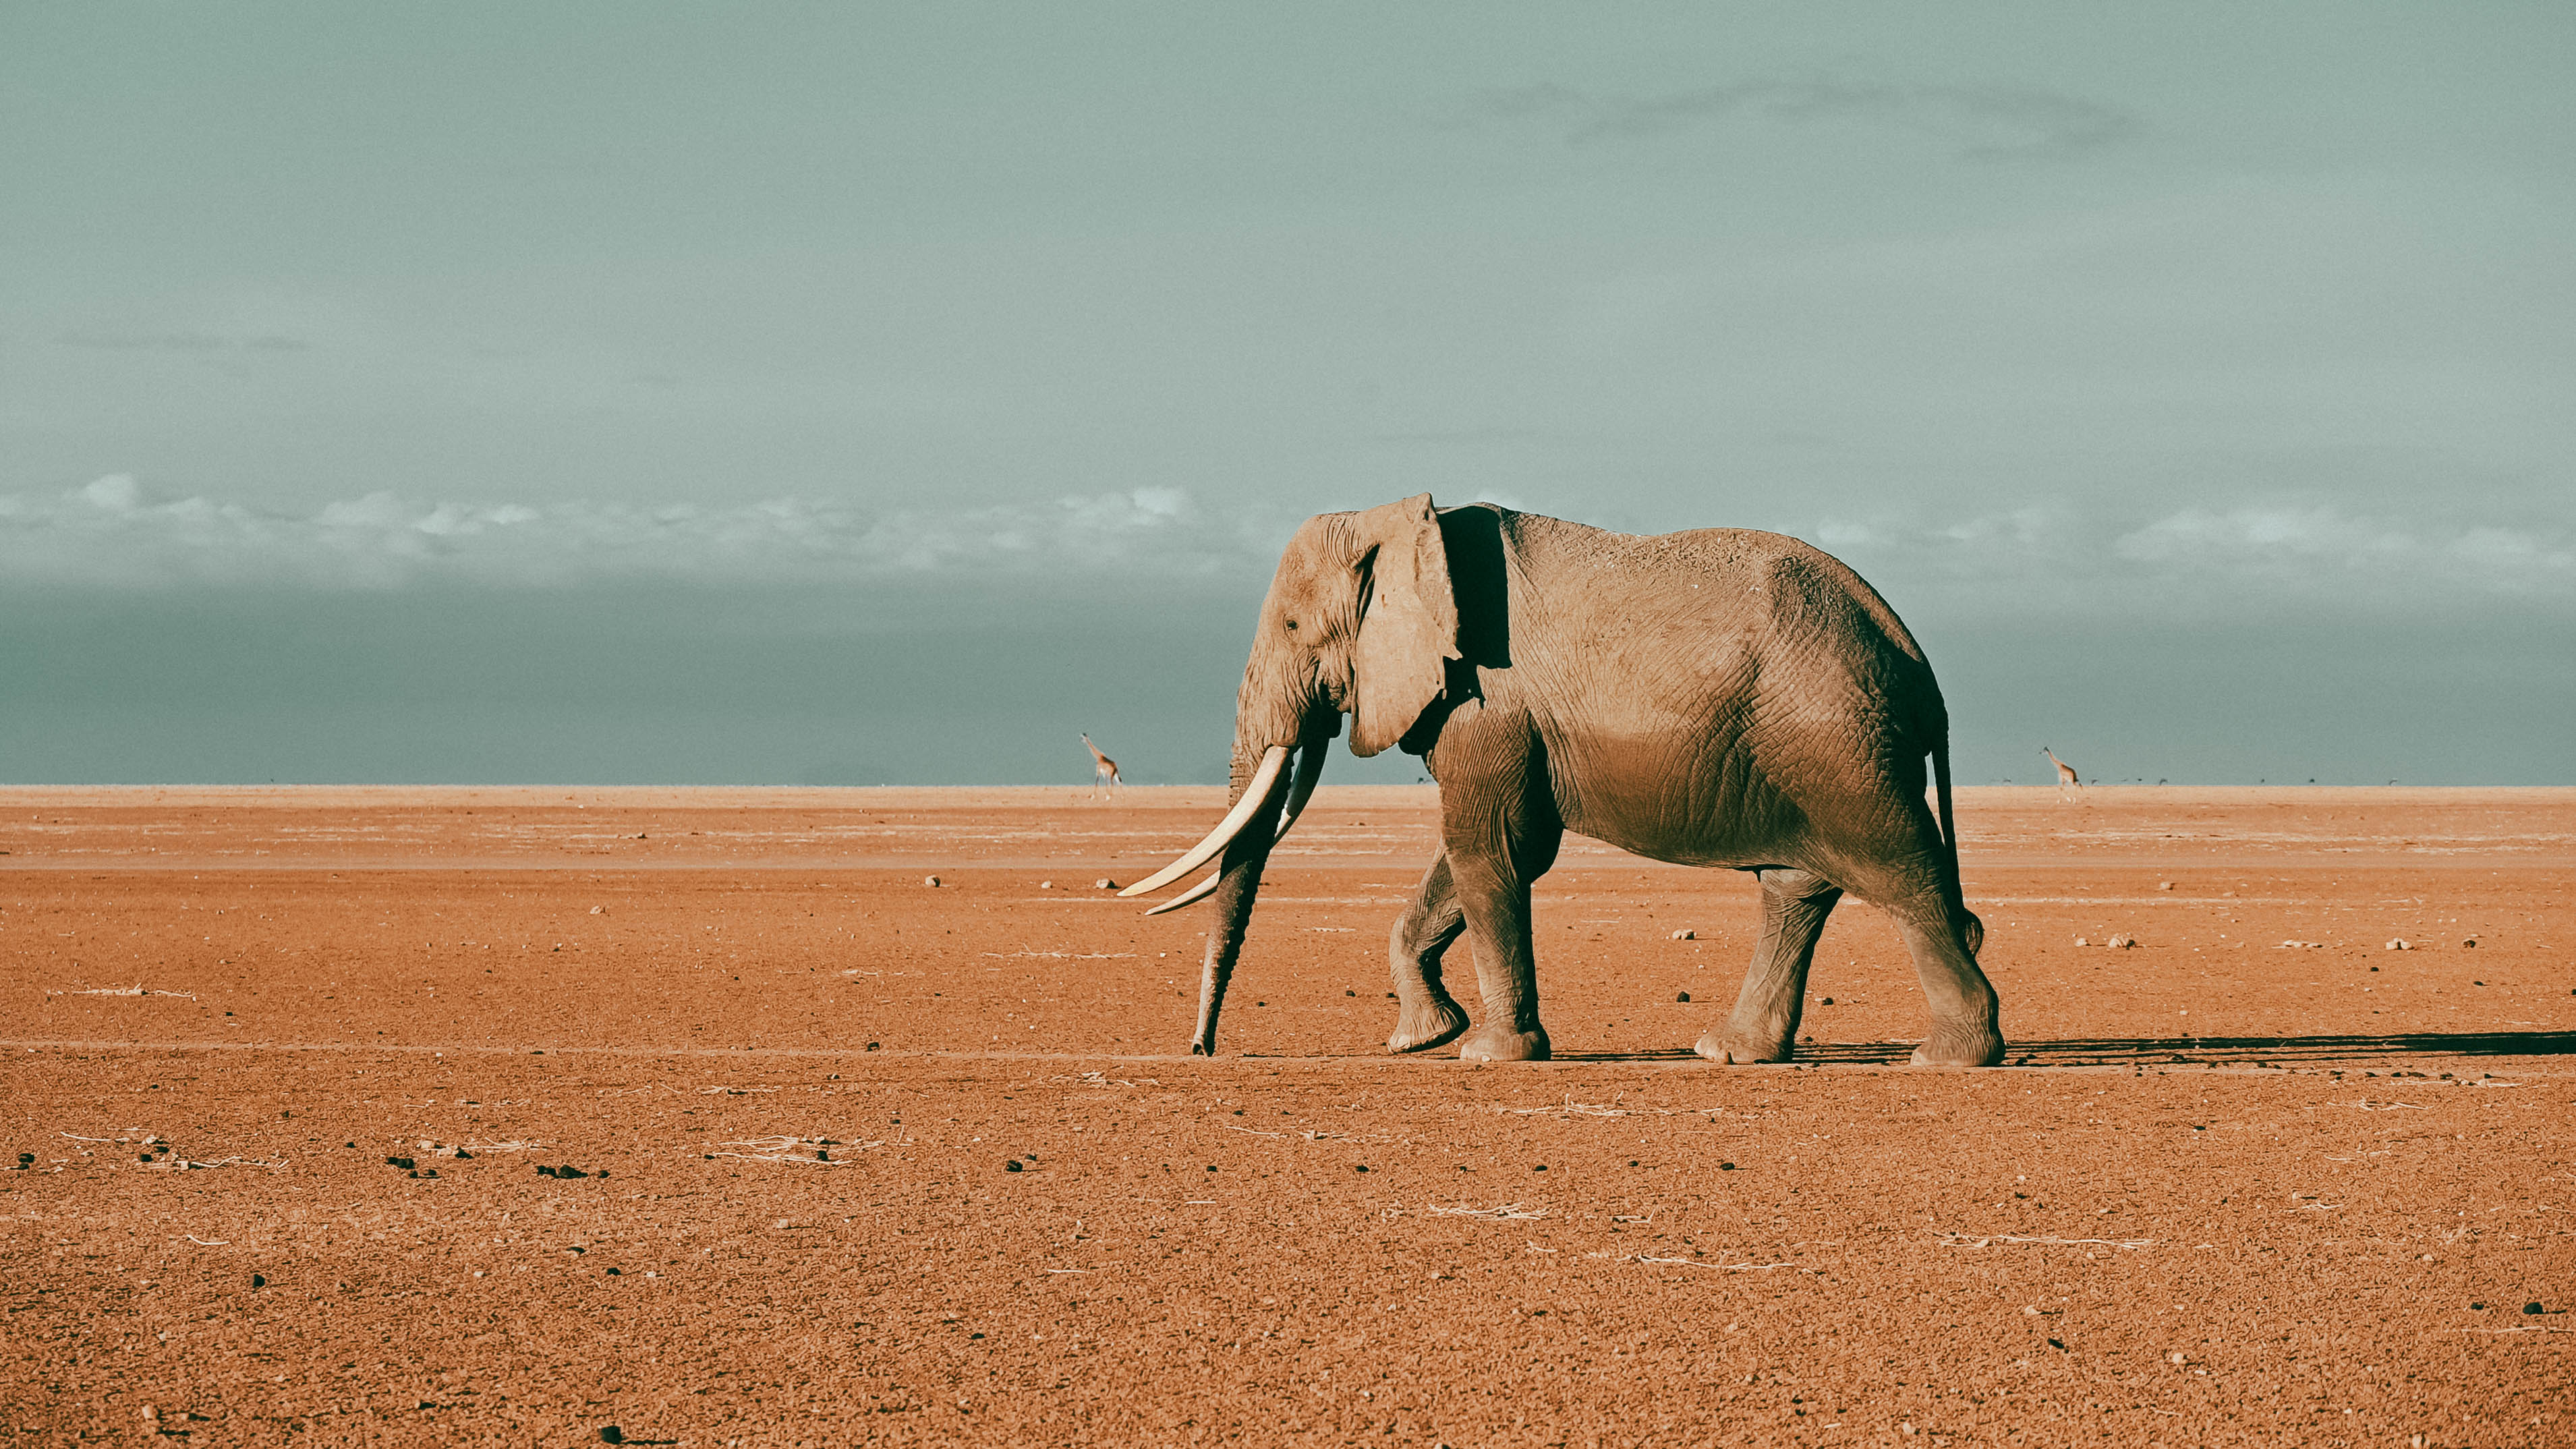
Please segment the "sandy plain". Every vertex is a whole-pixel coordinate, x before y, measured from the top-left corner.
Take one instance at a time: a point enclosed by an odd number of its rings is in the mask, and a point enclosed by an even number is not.
[[[2014,1050],[2000,1070],[1932,1073],[1901,1065],[1922,1024],[1908,964],[1882,917],[1847,902],[1819,950],[1800,1066],[1721,1069],[1686,1050],[1730,1000],[1753,943],[1749,880],[1652,864],[1577,840],[1537,893],[1542,996],[1559,1060],[1506,1067],[1388,1056],[1384,933],[1430,850],[1433,792],[1328,787],[1272,865],[1216,1060],[1185,1057],[1201,928],[1194,911],[1148,920],[1092,882],[1134,879],[1206,829],[1215,790],[842,790],[14,789],[0,793],[0,1169],[0,1343],[0,1417],[18,1442],[979,1443],[2526,1445],[2569,1443],[2575,1328],[2576,790],[1964,790],[1965,873]]]

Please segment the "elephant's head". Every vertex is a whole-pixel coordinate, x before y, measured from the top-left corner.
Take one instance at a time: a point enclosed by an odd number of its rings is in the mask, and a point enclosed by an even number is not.
[[[1216,919],[1210,930],[1193,1052],[1212,1055],[1218,1015],[1270,849],[1292,822],[1320,775],[1324,746],[1340,732],[1341,714],[1353,716],[1350,749],[1365,758],[1398,743],[1443,693],[1449,660],[1458,656],[1458,620],[1441,527],[1429,494],[1365,511],[1320,515],[1303,524],[1286,548],[1262,607],[1240,689],[1230,772],[1230,813],[1213,833],[1171,865],[1121,894],[1151,892],[1221,855],[1216,873],[1157,912],[1216,894]]]

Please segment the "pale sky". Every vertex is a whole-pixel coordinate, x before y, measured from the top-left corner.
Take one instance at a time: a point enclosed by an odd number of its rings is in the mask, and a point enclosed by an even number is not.
[[[1906,616],[1945,681],[1963,781],[2046,779],[2042,742],[2100,778],[2576,784],[2576,11],[2564,6],[1160,7],[5,6],[0,34],[0,780],[1084,781],[1086,728],[1142,781],[1219,778],[1251,609],[1298,518],[1426,491],[1643,531],[1733,524],[1795,532],[1850,561]],[[1331,779],[1411,779],[1408,761],[1340,761]]]

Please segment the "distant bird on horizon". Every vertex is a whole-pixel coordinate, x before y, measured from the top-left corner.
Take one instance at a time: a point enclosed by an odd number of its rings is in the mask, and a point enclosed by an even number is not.
[[[2065,798],[2065,792],[2070,789],[2080,787],[2081,782],[2075,769],[2054,755],[2053,750],[2043,744],[2043,750],[2055,768],[2061,791],[2061,798]]]
[[[1095,761],[1095,775],[1094,798],[1098,798],[1104,789],[1114,797],[1117,787],[1122,783],[1116,762],[1102,752],[1091,740],[1085,732],[1080,737]]]

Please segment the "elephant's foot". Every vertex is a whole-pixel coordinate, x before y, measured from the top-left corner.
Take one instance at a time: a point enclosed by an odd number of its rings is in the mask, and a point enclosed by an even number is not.
[[[1787,1037],[1730,1028],[1711,1028],[1695,1045],[1694,1050],[1701,1056],[1723,1064],[1750,1064],[1786,1062],[1793,1056],[1793,1042]]]
[[[1706,1059],[1729,1064],[1781,1063],[1793,1059],[1796,1030],[1796,1019],[1739,1011],[1713,1027],[1695,1044],[1694,1050]]]
[[[1535,1026],[1525,1031],[1516,1031],[1489,1024],[1476,1031],[1461,1046],[1460,1059],[1468,1061],[1507,1061],[1548,1060],[1553,1053],[1545,1029]]]
[[[1952,1027],[1940,1027],[1912,1053],[1912,1066],[1987,1067],[2000,1064],[2006,1047],[1999,1033],[1993,1026],[1968,1024]]]
[[[1454,1040],[1468,1028],[1469,1020],[1464,1010],[1453,1001],[1443,998],[1427,997],[1419,1003],[1407,1001],[1402,1006],[1397,1027],[1387,1042],[1387,1051],[1398,1054],[1430,1049]]]

